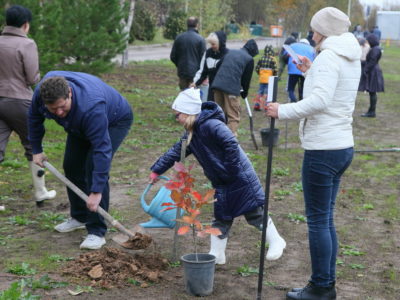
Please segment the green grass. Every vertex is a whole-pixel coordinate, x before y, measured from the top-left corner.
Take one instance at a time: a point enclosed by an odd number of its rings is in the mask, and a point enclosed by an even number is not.
[[[399,181],[400,167],[398,153],[356,153],[352,164],[343,176],[337,200],[335,217],[338,234],[341,242],[338,263],[338,279],[344,284],[349,281],[360,289],[360,299],[396,299],[400,281],[397,233],[400,229]],[[136,224],[149,219],[140,207],[140,196],[146,186],[150,167],[157,158],[179,139],[183,131],[181,126],[175,122],[170,106],[178,93],[176,70],[169,60],[130,63],[126,70],[117,69],[103,75],[103,79],[122,93],[134,109],[135,120],[130,132],[114,157],[110,177],[111,189],[115,196],[110,202],[111,214],[126,225]],[[17,135],[12,135],[8,144],[5,163],[0,164],[0,205],[6,205],[6,210],[0,213],[0,267],[3,272],[10,268],[16,272],[29,272],[30,268],[37,272],[35,285],[50,286],[50,279],[39,279],[50,272],[61,272],[63,263],[80,255],[77,244],[66,247],[52,232],[54,225],[68,217],[68,209],[59,208],[60,204],[68,203],[64,186],[50,174],[46,174],[47,187],[58,190],[57,200],[46,202],[44,208],[38,209],[32,199],[32,183],[29,168]],[[306,235],[306,217],[299,212],[304,212],[304,204],[301,181],[301,164],[303,153],[299,142],[297,121],[288,122],[288,148],[284,150],[285,134],[285,122],[277,120],[276,125],[281,131],[279,145],[274,148],[272,168],[270,209],[279,232],[289,242]],[[381,63],[385,78],[386,92],[378,94],[378,118],[369,121],[357,116],[366,110],[368,96],[359,92],[354,115],[355,149],[380,149],[400,147],[399,138],[398,113],[400,109],[400,65],[393,63],[400,60],[400,47],[385,47]],[[259,232],[248,232],[244,221],[234,221],[231,241],[228,247],[229,269],[216,269],[229,279],[232,274],[242,276],[240,284],[249,285],[254,278],[244,278],[249,275],[255,275],[257,270],[249,266],[258,261]],[[66,137],[64,130],[53,121],[46,121],[45,151],[50,162],[61,171]],[[256,151],[250,139],[246,112],[244,112],[240,127],[239,142],[251,161],[264,186],[267,162],[267,149],[263,147]],[[268,276],[273,276],[274,272],[288,271],[287,263],[294,259],[294,255],[308,256],[308,247],[297,247],[295,252],[289,248],[285,251],[283,259],[267,267]],[[201,191],[212,187],[198,165],[195,169],[196,183]],[[257,131],[269,126],[269,121],[262,114],[254,113],[256,139],[260,138]],[[171,239],[157,240],[156,248],[168,257],[170,253]],[[28,287],[17,282],[6,292],[18,294],[21,300]],[[278,101],[282,103],[287,99],[285,90],[286,73],[279,85]],[[202,213],[202,222],[210,222],[213,216],[212,205]],[[309,276],[309,266],[296,268],[296,272],[303,278]],[[256,93],[258,77],[254,74],[249,99]],[[294,278],[287,276],[278,285],[291,286]],[[94,288],[72,287],[75,292],[92,292]],[[69,235],[68,244],[73,239],[79,240],[80,233]],[[202,240],[202,250],[208,251],[208,240]],[[238,258],[237,245],[247,252]],[[170,263],[172,270],[178,270],[178,263]],[[131,281],[131,289],[136,289],[137,282]],[[186,299],[180,293],[175,299]],[[195,160],[189,157],[187,163],[192,164]],[[265,289],[272,288],[273,284],[266,284]],[[243,299],[252,298],[246,294]]]

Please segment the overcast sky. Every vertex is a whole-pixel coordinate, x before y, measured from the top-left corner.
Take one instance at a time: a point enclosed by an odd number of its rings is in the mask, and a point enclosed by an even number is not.
[[[370,5],[376,5],[382,8],[389,8],[386,6],[391,5],[400,5],[400,0],[358,0],[361,2],[359,3]]]

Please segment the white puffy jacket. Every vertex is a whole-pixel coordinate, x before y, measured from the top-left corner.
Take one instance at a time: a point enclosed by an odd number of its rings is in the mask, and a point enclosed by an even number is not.
[[[360,59],[361,55],[360,45],[352,33],[345,33],[339,36],[330,36],[321,44],[321,51],[312,64],[311,68],[307,71],[304,86],[304,98],[300,102],[280,105],[278,111],[279,120],[296,119],[301,119],[299,130],[302,147],[307,150],[335,150],[348,148],[354,146],[352,130],[352,116],[354,109],[361,71]]]

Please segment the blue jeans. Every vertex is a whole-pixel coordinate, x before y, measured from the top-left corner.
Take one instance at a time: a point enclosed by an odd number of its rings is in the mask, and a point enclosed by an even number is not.
[[[89,196],[92,179],[92,172],[94,167],[93,162],[93,149],[90,142],[86,139],[68,133],[67,139],[63,165],[64,171],[67,178],[81,189],[85,193]],[[71,217],[81,222],[86,224],[86,228],[89,234],[93,234],[101,237],[105,235],[107,228],[103,218],[99,214],[88,210],[84,201],[71,190],[67,188],[67,192],[70,203],[70,211]],[[133,120],[133,114],[131,113],[124,118],[108,128],[110,138],[112,146],[112,156],[116,151],[128,133]],[[108,180],[102,192],[102,198],[99,206],[108,212],[109,204],[109,187]]]
[[[351,163],[353,156],[353,147],[341,150],[305,150],[302,171],[302,180],[308,228],[310,253],[311,257],[312,273],[310,282],[317,286],[326,287],[332,284],[336,279],[336,258],[338,249],[338,245],[334,220],[334,214],[335,202],[340,183],[340,179],[342,175]]]
[[[258,95],[268,95],[268,83],[260,83],[259,86]]]
[[[289,74],[288,79],[288,83],[287,88],[289,96],[291,102],[297,102],[297,100],[295,94],[295,88],[297,84],[298,83],[299,83],[298,88],[299,96],[299,100],[302,100],[303,98],[303,89],[305,78],[301,75],[293,74]]]

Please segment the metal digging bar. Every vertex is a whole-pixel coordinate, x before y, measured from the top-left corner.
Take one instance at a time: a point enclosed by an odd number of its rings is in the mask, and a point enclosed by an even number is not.
[[[99,205],[96,212],[109,222],[113,226],[121,232],[126,235],[126,240],[123,242],[117,242],[122,246],[129,249],[133,249],[134,245],[132,243],[137,239],[136,232],[129,230],[116,220],[101,207]],[[44,161],[43,164],[48,170],[62,182],[77,195],[84,201],[87,203],[89,197],[73,183],[57,170],[53,165],[46,161]],[[149,243],[151,242],[151,238],[148,236]]]
[[[267,163],[266,180],[265,193],[264,210],[263,221],[262,234],[260,255],[259,272],[258,277],[258,281],[257,300],[261,300],[263,281],[264,269],[265,255],[266,235],[268,220],[268,212],[269,200],[271,177],[272,169],[273,147],[273,135],[275,124],[275,118],[271,118],[270,125],[270,132],[268,140],[268,156]],[[276,102],[277,97],[278,85],[278,80],[277,76],[271,76],[268,83],[273,85],[273,89],[272,102]]]
[[[250,130],[251,138],[255,147],[256,150],[258,150],[258,146],[255,138],[253,124],[253,119],[252,114],[249,103],[247,97],[243,100],[245,100],[247,111],[249,116]]]

